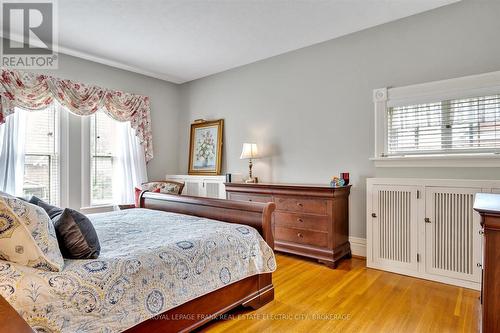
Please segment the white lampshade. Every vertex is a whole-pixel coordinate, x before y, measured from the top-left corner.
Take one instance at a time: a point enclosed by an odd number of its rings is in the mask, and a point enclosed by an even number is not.
[[[242,152],[240,158],[241,159],[249,159],[256,158],[258,153],[258,149],[256,144],[254,143],[244,143],[243,146]]]

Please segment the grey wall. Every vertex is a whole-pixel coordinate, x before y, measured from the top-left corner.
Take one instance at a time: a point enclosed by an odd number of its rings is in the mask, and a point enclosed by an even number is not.
[[[196,118],[212,119],[225,118],[224,158],[223,171],[246,173],[246,162],[238,160],[242,142],[257,142],[267,157],[256,162],[255,174],[265,181],[312,183],[327,183],[332,176],[344,171],[352,172],[352,187],[350,232],[352,236],[365,237],[365,178],[373,176],[404,176],[464,178],[500,178],[500,171],[492,169],[376,169],[368,159],[373,155],[374,126],[372,92],[374,88],[406,85],[500,70],[500,46],[498,42],[500,1],[465,1],[265,60],[185,84],[181,88],[182,101],[179,127],[178,172],[187,172],[189,123]]]
[[[178,153],[178,116],[180,111],[179,92],[179,86],[171,83],[111,67],[74,57],[60,54],[58,70],[44,71],[51,75],[100,86],[149,96],[151,100],[151,111],[153,138],[154,159],[147,164],[149,179],[163,179],[166,173],[176,173],[178,164],[176,157]],[[74,154],[74,158],[69,161],[69,189],[69,207],[81,208],[81,177],[82,167],[81,154]],[[81,151],[81,122],[78,116],[70,115],[69,130],[70,135],[69,142],[71,151]]]
[[[150,96],[155,158],[148,165],[149,179],[161,179],[167,173],[186,173],[188,160],[189,124],[196,118],[214,119],[225,118],[223,172],[246,173],[247,163],[239,159],[242,142],[257,142],[265,157],[255,162],[255,174],[264,181],[310,183],[326,183],[333,176],[343,171],[351,172],[352,184],[350,232],[352,236],[365,237],[365,178],[373,176],[392,177],[466,178],[500,179],[500,170],[489,168],[397,168],[375,168],[368,158],[373,155],[373,107],[371,96],[373,88],[405,85],[500,70],[500,46],[497,35],[500,30],[500,1],[492,0],[465,1],[265,60],[178,86],[170,83],[62,54],[59,60],[59,69],[49,74],[83,82]],[[70,161],[70,206],[79,208],[81,200],[81,160],[76,158]],[[81,129],[78,117],[70,117],[70,150],[81,150]]]

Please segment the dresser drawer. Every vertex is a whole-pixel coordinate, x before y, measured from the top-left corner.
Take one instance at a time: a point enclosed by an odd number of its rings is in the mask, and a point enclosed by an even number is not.
[[[275,236],[276,240],[280,240],[285,241],[298,243],[311,245],[319,247],[328,247],[328,233],[308,230],[281,226],[275,225]]]
[[[327,211],[328,201],[321,199],[312,199],[298,198],[282,196],[275,196],[276,210],[283,211],[295,212],[306,213],[310,213],[322,215],[327,215]]]
[[[321,231],[328,232],[329,218],[328,216],[323,216],[311,215],[299,213],[294,213],[278,211],[274,213],[274,219],[275,225],[281,226],[285,226],[303,229]]]
[[[269,195],[252,194],[240,193],[229,193],[229,198],[230,200],[243,201],[255,202],[264,203],[271,202],[273,201],[271,196]]]

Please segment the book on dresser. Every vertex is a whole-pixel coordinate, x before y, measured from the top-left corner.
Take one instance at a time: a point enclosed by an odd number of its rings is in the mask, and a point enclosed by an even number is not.
[[[332,268],[336,268],[339,260],[345,257],[351,258],[351,251],[348,239],[349,231],[348,232],[349,219],[348,202],[350,190],[350,185],[341,187],[331,187],[327,185],[315,185],[256,183],[225,183],[227,198],[231,200],[262,202],[273,202],[277,205],[273,217],[273,230],[275,241],[275,250],[282,252],[294,254],[316,259]]]

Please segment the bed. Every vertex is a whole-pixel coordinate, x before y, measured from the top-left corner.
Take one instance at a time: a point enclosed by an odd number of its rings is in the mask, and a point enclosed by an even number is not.
[[[241,305],[257,308],[272,300],[274,296],[271,274],[276,267],[273,251],[273,239],[271,229],[271,216],[275,204],[250,203],[143,192],[140,196],[140,208],[89,216],[99,235],[102,251],[97,260],[66,260],[63,272],[46,272],[0,260],[0,293],[8,302],[0,300],[0,318],[11,318],[0,326],[0,332],[18,332],[27,323],[37,330],[45,332],[169,332],[190,331],[235,307]]]

